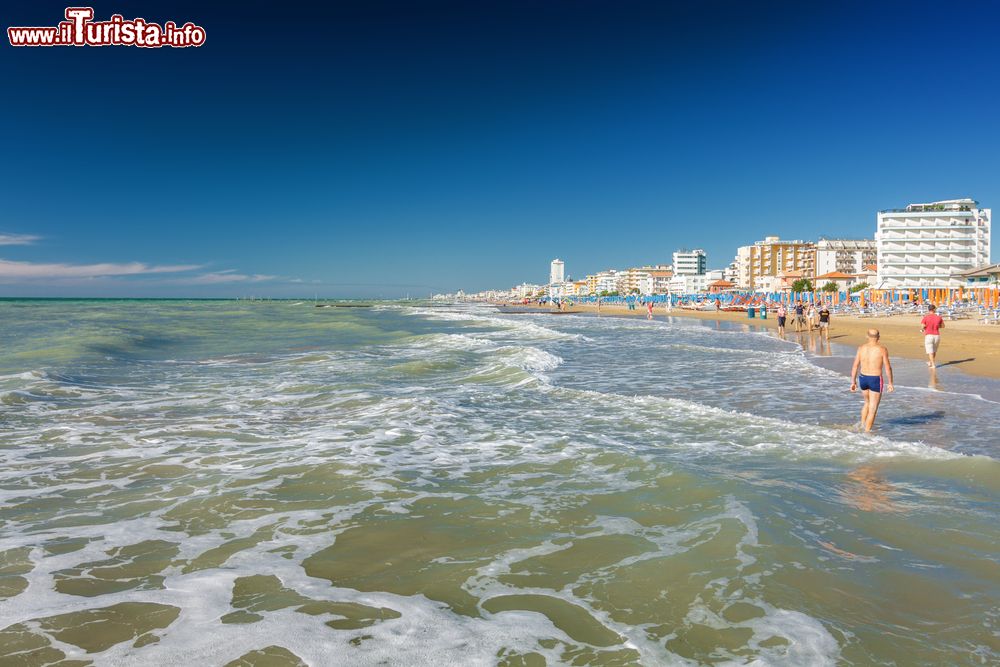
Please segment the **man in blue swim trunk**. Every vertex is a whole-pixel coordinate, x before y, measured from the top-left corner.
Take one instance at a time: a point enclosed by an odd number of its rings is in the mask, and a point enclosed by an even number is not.
[[[879,342],[880,334],[877,329],[869,329],[867,333],[867,342],[859,347],[851,371],[851,392],[856,392],[859,387],[863,391],[864,401],[861,413],[861,421],[865,432],[871,432],[882,395],[882,377],[884,369],[887,376],[886,391],[890,393],[894,391],[892,370],[887,348]]]

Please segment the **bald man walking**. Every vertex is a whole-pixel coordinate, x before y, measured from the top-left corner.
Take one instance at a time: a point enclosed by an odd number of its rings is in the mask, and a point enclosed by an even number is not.
[[[865,432],[870,432],[875,420],[882,395],[882,382],[883,368],[887,377],[886,392],[894,392],[892,369],[887,348],[879,342],[880,334],[877,329],[869,329],[867,333],[867,342],[858,348],[851,371],[851,392],[856,392],[859,387],[863,391],[864,402],[861,413],[861,421]]]

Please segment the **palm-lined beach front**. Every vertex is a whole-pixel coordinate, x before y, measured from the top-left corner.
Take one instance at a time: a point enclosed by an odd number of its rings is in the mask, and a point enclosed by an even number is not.
[[[844,390],[844,373],[816,366],[799,345],[766,331],[747,332],[741,322],[499,314],[491,306],[385,303],[366,308],[315,309],[309,302],[0,301],[0,335],[15,342],[0,354],[2,583],[0,647],[5,657],[33,665],[68,659],[99,664],[236,664],[237,660],[298,659],[308,664],[667,664],[758,661],[771,664],[989,664],[1000,657],[996,642],[998,465],[996,402],[902,383],[883,406],[877,435],[851,433],[858,398]]]

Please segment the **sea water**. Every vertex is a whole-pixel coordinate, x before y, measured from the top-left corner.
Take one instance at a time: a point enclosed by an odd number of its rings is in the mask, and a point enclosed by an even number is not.
[[[985,665],[1000,662],[1000,431],[994,385],[942,368],[938,391],[899,361],[913,383],[885,396],[874,435],[854,432],[862,399],[849,391],[840,350],[733,325],[695,320],[500,314],[488,306],[381,303],[368,308],[315,308],[311,302],[142,301],[2,301],[0,310],[0,664],[134,665],[481,665],[910,664]]]

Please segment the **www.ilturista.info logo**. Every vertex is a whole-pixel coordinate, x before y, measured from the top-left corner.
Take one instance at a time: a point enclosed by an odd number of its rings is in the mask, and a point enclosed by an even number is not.
[[[142,18],[126,20],[119,14],[112,15],[108,21],[92,21],[95,11],[90,7],[68,7],[65,11],[65,21],[61,21],[56,27],[9,27],[7,31],[10,43],[14,47],[89,46],[134,46],[146,48],[173,47],[201,47],[207,38],[205,29],[190,22],[179,27],[173,20],[161,25],[148,22]]]

